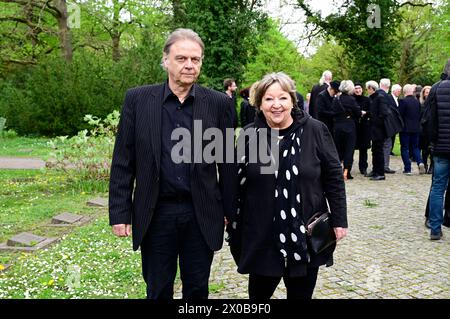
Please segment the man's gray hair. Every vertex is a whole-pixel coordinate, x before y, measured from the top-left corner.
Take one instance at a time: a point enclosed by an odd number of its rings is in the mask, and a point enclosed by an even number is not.
[[[351,95],[354,93],[354,87],[355,89],[354,83],[350,80],[342,80],[339,87],[339,91],[346,94]]]
[[[190,29],[183,28],[179,28],[175,30],[168,36],[168,37],[164,45],[163,50],[163,56],[161,64],[164,69],[165,69],[164,63],[163,62],[165,57],[170,53],[170,49],[172,45],[176,42],[180,40],[190,40],[197,43],[201,48],[202,53],[202,57],[200,58],[203,58],[204,52],[204,44],[202,40],[198,34],[194,31]]]
[[[379,86],[377,82],[372,80],[367,82],[366,83],[365,85],[367,90],[368,89],[370,88],[376,91],[377,90],[379,89]]]
[[[390,79],[386,78],[384,78],[380,80],[380,82],[379,87],[383,87],[388,88],[391,86],[391,82]]]
[[[392,93],[393,92],[397,90],[401,90],[403,88],[398,84],[394,84],[391,89]]]
[[[403,88],[403,95],[406,96],[413,95],[414,93],[415,88],[414,85],[410,84],[405,84]]]
[[[332,79],[332,72],[328,70],[324,71],[319,81],[319,84],[322,85],[326,82],[330,82]]]

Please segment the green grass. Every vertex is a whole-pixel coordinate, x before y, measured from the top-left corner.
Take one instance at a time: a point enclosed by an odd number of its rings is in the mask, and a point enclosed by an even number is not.
[[[0,274],[0,299],[9,298],[30,298],[34,299],[65,298],[145,298],[145,285],[141,273],[140,253],[132,251],[131,238],[119,238],[112,235],[107,216],[101,216],[89,225],[76,229],[72,233],[65,235],[61,241],[47,249],[30,254],[20,254],[10,269]]]
[[[45,160],[50,155],[51,149],[47,146],[48,138],[32,138],[24,137],[2,138],[0,136],[0,156],[23,157],[35,157],[40,158]]]
[[[48,170],[0,170],[0,242],[3,242],[11,236],[23,231],[31,231],[38,235],[48,232],[44,225],[48,223],[53,216],[66,211],[77,214],[91,215],[98,211],[98,209],[86,206],[86,201],[95,196],[106,196],[106,194],[87,193],[74,186],[66,176],[60,172]]]
[[[225,288],[225,284],[222,282],[219,284],[210,284],[209,287],[209,293],[217,293],[224,289]]]
[[[397,134],[396,137],[395,143],[393,148],[393,152],[396,156],[400,156],[401,155],[400,146],[399,134]]]
[[[375,202],[369,199],[365,199],[363,204],[365,204],[363,205],[369,208],[373,208],[379,205]]]

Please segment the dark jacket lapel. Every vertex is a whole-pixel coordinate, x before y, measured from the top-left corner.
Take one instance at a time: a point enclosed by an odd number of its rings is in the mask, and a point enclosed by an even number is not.
[[[161,122],[162,110],[164,91],[164,84],[156,87],[152,90],[150,98],[147,106],[149,121],[149,134],[154,156],[155,161],[158,173],[160,171],[161,151]]]
[[[202,139],[204,128],[205,123],[204,123],[207,118],[207,110],[208,112],[206,101],[206,95],[202,88],[198,85],[194,84],[195,86],[195,97],[193,107],[193,129],[191,138],[192,146],[191,150],[193,153],[193,160],[191,164],[191,171],[193,170],[196,159],[201,159],[202,155],[203,147],[203,143]],[[201,121],[202,125],[202,129],[200,132],[196,132],[195,127],[195,121]],[[201,134],[201,136],[195,136],[195,132],[197,134]],[[195,146],[199,141],[200,145]],[[194,140],[197,139],[197,141]]]

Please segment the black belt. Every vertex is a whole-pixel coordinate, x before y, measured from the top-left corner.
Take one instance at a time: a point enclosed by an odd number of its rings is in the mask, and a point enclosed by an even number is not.
[[[190,193],[181,193],[177,194],[161,194],[158,199],[159,202],[188,202],[192,201],[192,197]]]

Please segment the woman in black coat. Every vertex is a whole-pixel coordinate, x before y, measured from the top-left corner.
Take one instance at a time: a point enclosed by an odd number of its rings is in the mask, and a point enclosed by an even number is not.
[[[241,127],[244,127],[249,124],[253,122],[255,117],[256,109],[251,105],[249,101],[250,91],[250,87],[248,87],[240,91],[240,95],[243,99],[240,105],[240,121]]]
[[[350,80],[345,80],[341,82],[339,89],[342,94],[333,100],[332,110],[334,114],[334,138],[340,161],[343,161],[343,170],[344,180],[351,179],[353,178],[350,173],[352,168],[354,151],[356,143],[356,121],[361,118],[362,113],[353,96],[351,96],[354,92],[354,83]]]
[[[359,169],[362,175],[366,175],[368,166],[368,151],[371,147],[370,125],[368,113],[370,110],[370,101],[369,97],[363,95],[363,86],[360,82],[355,82],[355,88],[354,97],[359,107],[361,108],[362,114],[361,118],[356,120],[357,134],[357,140],[355,149],[359,149]]]
[[[330,133],[325,124],[313,119],[303,111],[293,107],[296,101],[294,83],[285,73],[273,73],[265,76],[259,83],[255,92],[255,101],[258,111],[254,124],[246,128],[239,138],[237,144],[239,163],[238,181],[236,186],[239,205],[238,214],[229,222],[230,247],[238,266],[238,273],[249,274],[249,299],[270,299],[282,277],[287,288],[287,299],[311,299],[320,265],[332,266],[335,243],[317,254],[313,253],[306,239],[306,221],[317,212],[326,212],[329,206],[331,213],[331,225],[338,240],[345,237],[347,230],[346,197],[342,171],[336,150]],[[245,151],[245,155],[239,152],[243,144]]]

